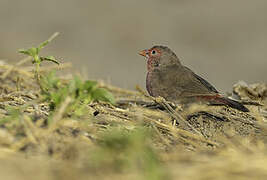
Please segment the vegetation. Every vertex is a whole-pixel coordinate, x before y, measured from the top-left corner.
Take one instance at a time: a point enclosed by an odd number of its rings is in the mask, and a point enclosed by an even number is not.
[[[8,179],[52,179],[162,179],[265,179],[267,172],[266,126],[265,122],[266,115],[267,84],[260,84],[251,86],[235,85],[234,92],[247,102],[254,100],[249,106],[251,113],[245,113],[225,107],[217,107],[198,105],[193,105],[189,107],[181,107],[167,102],[163,99],[149,97],[142,90],[132,91],[118,88],[107,84],[89,80],[83,80],[78,74],[68,79],[64,78],[55,70],[64,69],[66,63],[60,62],[52,56],[41,56],[39,52],[57,35],[53,36],[39,46],[19,51],[28,56],[15,65],[5,64],[0,65],[1,69],[0,128],[1,177]],[[56,64],[56,66],[46,66],[42,65],[45,60]],[[30,61],[35,65],[26,65]]]

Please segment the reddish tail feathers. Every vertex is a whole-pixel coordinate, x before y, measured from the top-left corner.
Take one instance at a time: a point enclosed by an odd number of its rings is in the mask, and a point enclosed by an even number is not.
[[[249,112],[249,111],[244,105],[237,101],[224,97],[223,97],[219,95],[213,95],[209,96],[199,96],[199,98],[204,99],[208,101],[213,105],[226,105],[232,108],[245,112]]]

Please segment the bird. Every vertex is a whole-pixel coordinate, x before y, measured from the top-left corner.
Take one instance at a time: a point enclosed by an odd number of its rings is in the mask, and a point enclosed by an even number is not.
[[[164,98],[168,101],[181,104],[202,103],[212,105],[221,105],[226,106],[245,112],[250,112],[244,105],[237,101],[224,96],[212,85],[207,81],[195,73],[190,69],[182,64],[180,60],[172,50],[166,46],[156,45],[151,48],[140,51],[139,54],[147,59],[147,69],[146,84],[146,88],[150,96],[157,97],[159,96]]]

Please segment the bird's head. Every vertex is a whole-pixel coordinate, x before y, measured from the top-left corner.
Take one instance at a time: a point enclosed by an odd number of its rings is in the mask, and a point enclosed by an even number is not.
[[[180,64],[180,62],[175,53],[167,47],[163,46],[153,46],[152,48],[143,50],[138,53],[143,56],[147,59],[147,67],[149,71],[153,69],[161,66],[165,66],[175,64]]]

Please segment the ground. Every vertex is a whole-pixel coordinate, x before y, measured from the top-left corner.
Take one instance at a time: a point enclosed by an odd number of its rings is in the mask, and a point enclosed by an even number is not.
[[[98,100],[91,101],[87,103],[79,101],[75,106],[82,109],[70,108],[76,96],[66,96],[55,108],[51,108],[51,100],[45,99],[39,83],[34,76],[32,65],[27,66],[22,63],[15,65],[11,65],[1,61],[0,68],[1,90],[0,105],[0,176],[7,180],[20,179],[154,179],[265,179],[267,175],[267,164],[266,133],[267,85],[263,84],[248,85],[243,82],[235,85],[232,91],[249,107],[250,113],[241,112],[227,107],[219,106],[195,105],[187,106],[175,105],[162,99],[149,97],[139,87],[137,91],[125,90],[99,81],[98,86],[107,90],[114,95],[117,103],[111,103]],[[47,72],[53,69],[64,69],[69,64],[60,64],[41,68],[40,72],[45,77]],[[63,73],[57,75],[62,86],[74,78]]]

